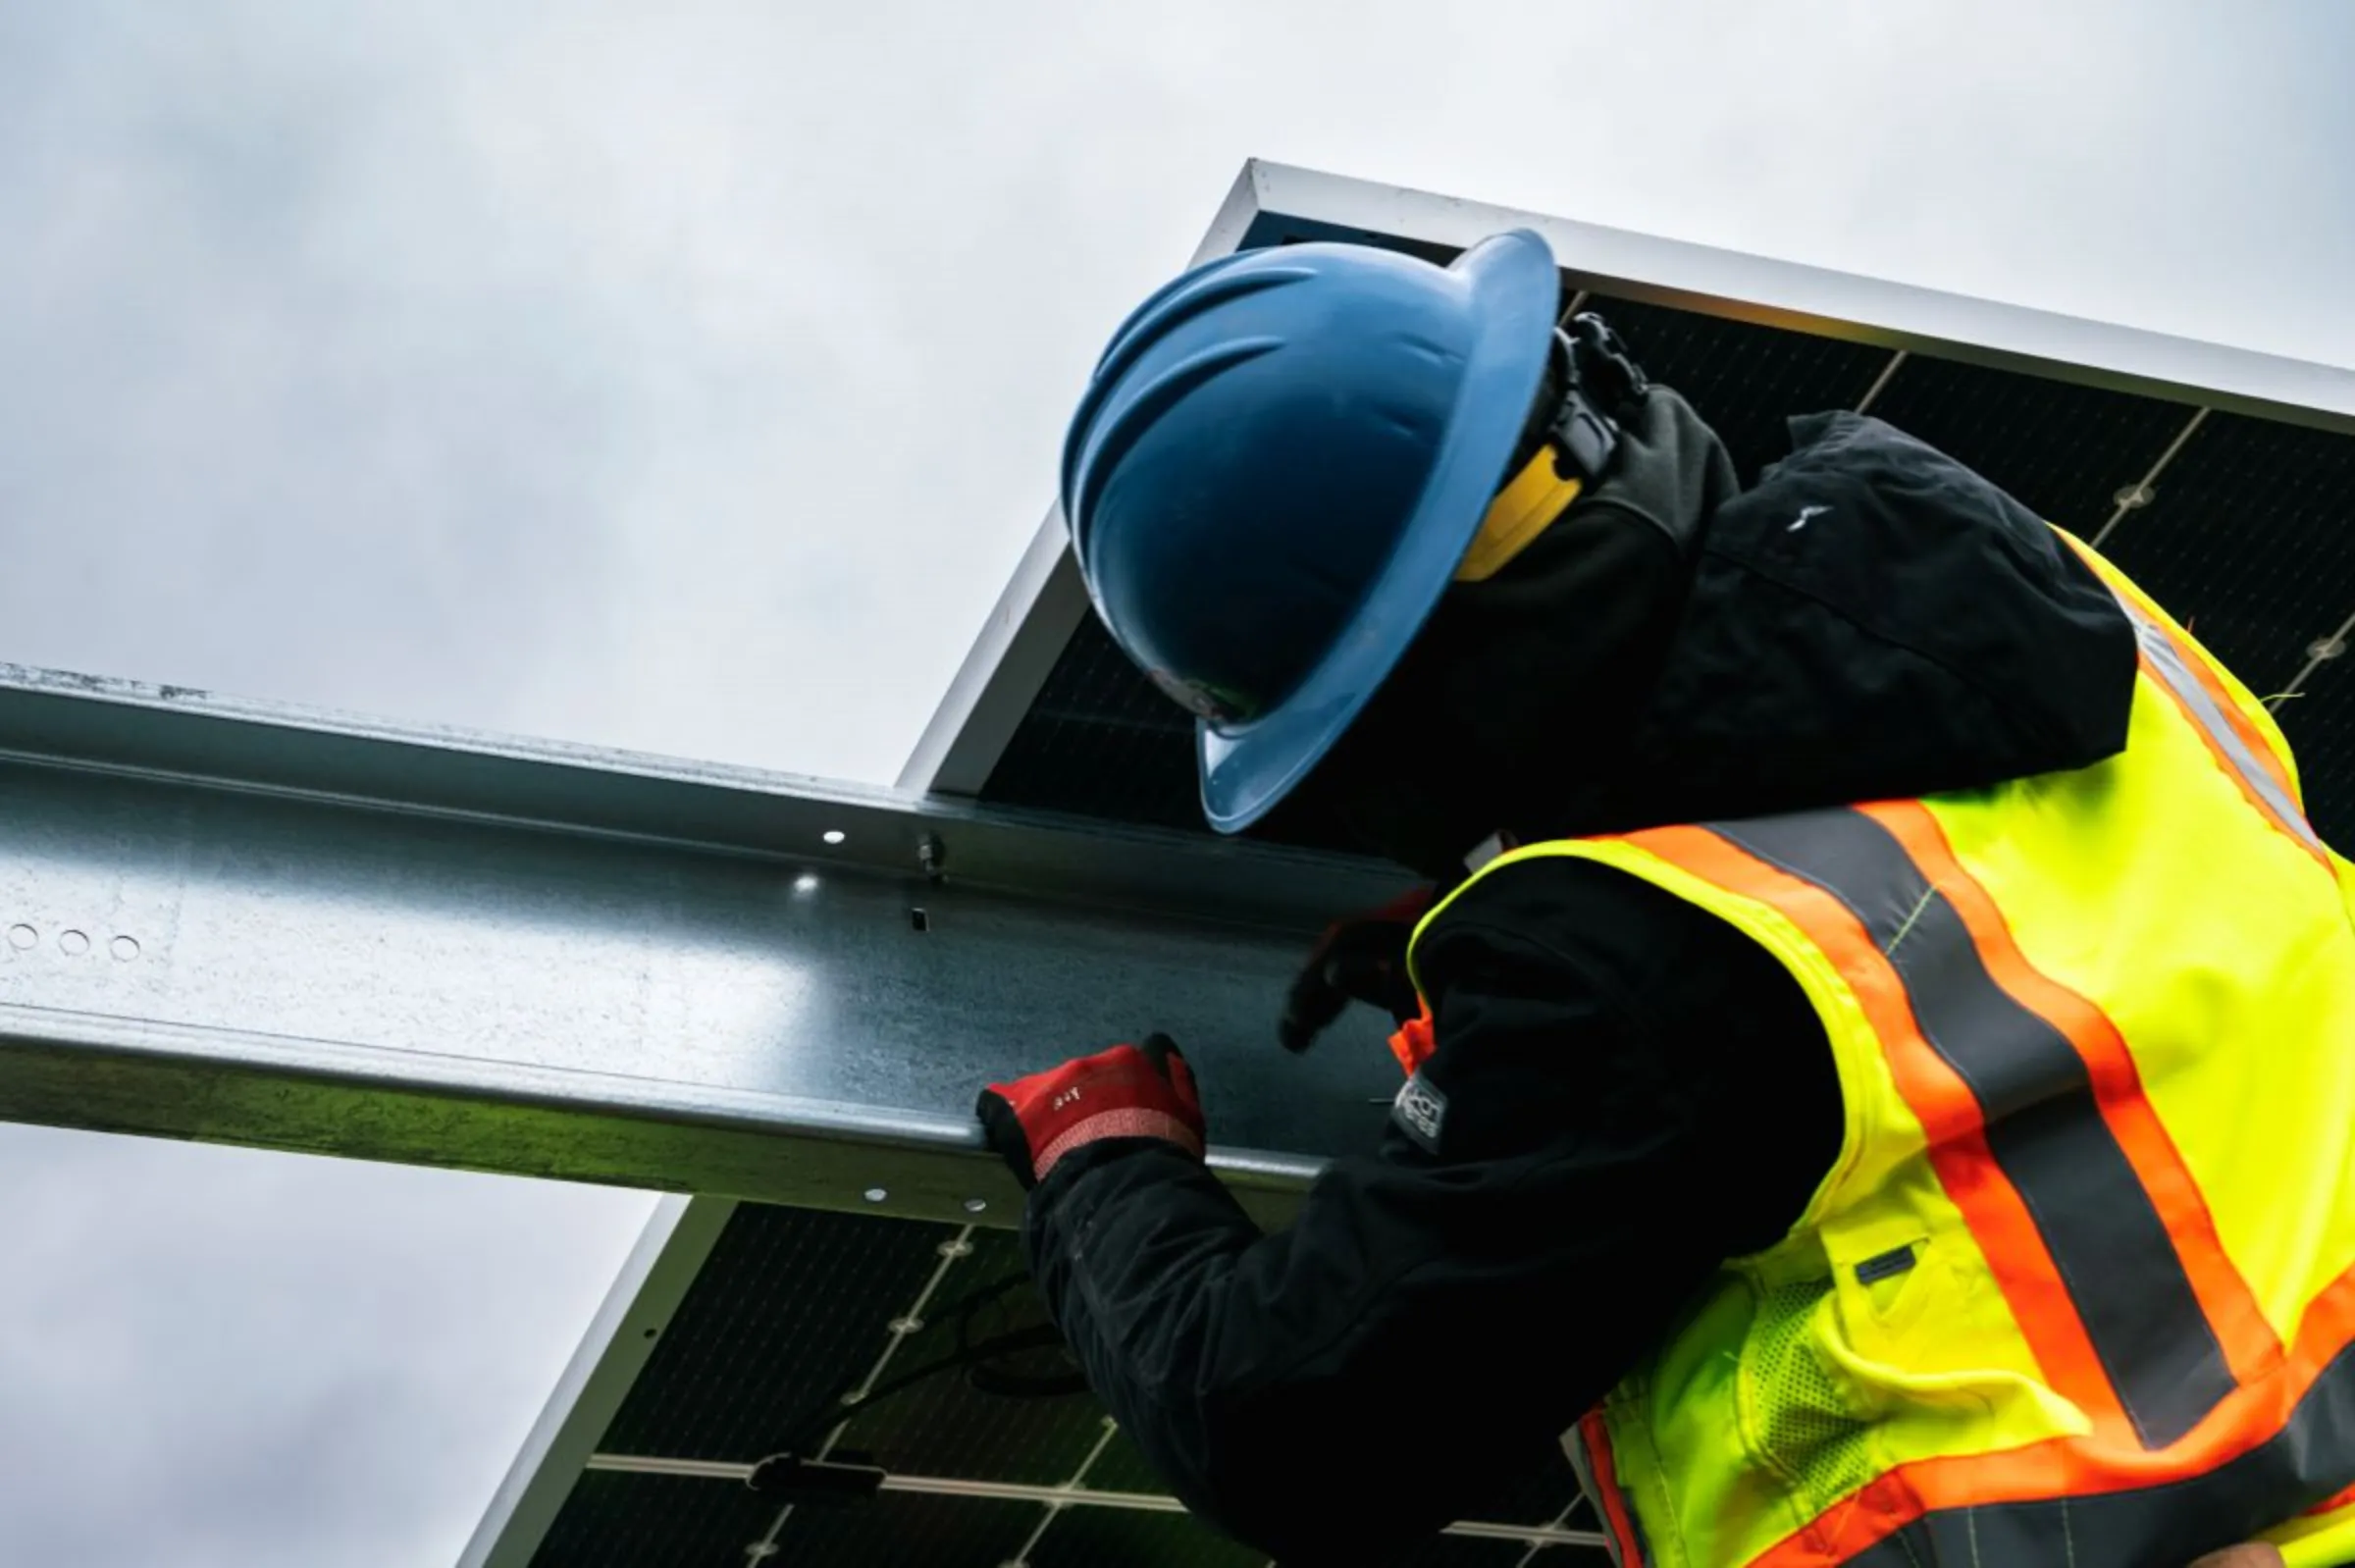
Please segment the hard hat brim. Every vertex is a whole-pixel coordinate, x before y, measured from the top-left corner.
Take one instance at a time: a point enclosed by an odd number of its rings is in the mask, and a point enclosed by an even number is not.
[[[1449,270],[1463,276],[1471,293],[1475,334],[1458,398],[1430,477],[1396,551],[1341,638],[1282,704],[1242,725],[1197,722],[1201,797],[1208,823],[1221,834],[1244,831],[1279,804],[1336,743],[1398,662],[1433,611],[1482,524],[1536,395],[1549,349],[1560,283],[1548,245],[1534,231],[1520,230],[1490,237],[1462,254]]]

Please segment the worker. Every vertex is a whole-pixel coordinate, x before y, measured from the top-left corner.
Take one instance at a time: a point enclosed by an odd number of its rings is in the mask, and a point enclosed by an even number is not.
[[[1221,833],[1297,811],[1420,873],[1427,892],[1330,931],[1280,1008],[1279,1033],[1301,1048],[1355,999],[1388,1007],[1405,1077],[1378,1148],[1332,1164],[1283,1231],[1262,1234],[1206,1166],[1203,1099],[1176,1043],[1069,1041],[1074,1060],[981,1094],[986,1135],[1029,1188],[1022,1239],[1043,1297],[1105,1405],[1188,1508],[1288,1567],[1386,1561],[1457,1517],[1496,1516],[1495,1490],[1561,1441],[1621,1565],[2153,1568],[2263,1537],[2295,1568],[2355,1559],[2355,949],[2339,862],[2307,822],[2288,746],[2252,694],[2114,566],[1962,465],[1882,422],[1845,411],[1793,419],[1791,451],[1746,489],[1712,430],[1592,317],[1557,326],[1558,272],[1542,237],[1515,231],[1440,266],[1369,247],[1314,242],[1215,260],[1153,294],[1120,329],[1086,388],[1062,458],[1062,507],[1096,614],[1154,683],[1196,715],[1204,811]]]

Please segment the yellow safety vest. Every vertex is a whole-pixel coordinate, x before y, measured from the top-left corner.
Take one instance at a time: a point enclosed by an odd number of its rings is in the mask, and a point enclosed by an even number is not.
[[[1781,961],[1821,1017],[1842,1082],[1847,1126],[1840,1158],[1783,1242],[1728,1264],[1660,1347],[1565,1438],[1624,1565],[2177,1568],[2199,1549],[2263,1534],[2298,1568],[2355,1560],[2355,873],[2307,825],[2289,749],[2263,705],[2119,572],[2072,539],[2134,620],[2142,656],[2125,751],[2100,764],[1965,793],[1526,847],[1482,871],[1542,855],[1591,859],[1650,882],[1729,921]]]

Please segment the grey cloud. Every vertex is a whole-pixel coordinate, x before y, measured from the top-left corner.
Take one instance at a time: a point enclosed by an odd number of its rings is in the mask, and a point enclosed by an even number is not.
[[[179,1568],[420,1564],[450,1560],[522,1437],[645,1216],[650,1199],[592,1189],[23,1128],[0,1128],[0,1562],[56,1567],[129,1561],[168,1562]]]
[[[2355,358],[2355,326],[2314,309],[2355,256],[2327,131],[2344,116],[2285,16],[2170,7],[1494,8],[1479,28],[1411,8],[1252,7],[1230,0],[1164,15],[1072,4],[1006,14],[909,2],[815,14],[710,2],[667,8],[349,4],[329,24],[257,5],[62,13],[28,50],[9,176],[31,219],[0,281],[26,307],[0,315],[0,451],[18,558],[0,608],[12,656],[826,772],[890,777],[1042,504],[1059,423],[1108,324],[1185,254],[1242,157],[1253,153],[2320,357]]]

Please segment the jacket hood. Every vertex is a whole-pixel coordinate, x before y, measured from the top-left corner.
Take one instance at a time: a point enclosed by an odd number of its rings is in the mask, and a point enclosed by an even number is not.
[[[1444,881],[1460,874],[1463,854],[1495,832],[1525,842],[1963,790],[2090,764],[2123,748],[2138,654],[2131,626],[2107,589],[2044,522],[1982,477],[1880,420],[1839,411],[1792,420],[1793,451],[1745,492],[1714,433],[1673,392],[1657,387],[1622,415],[1628,440],[1609,479],[1571,506],[1522,556],[1488,582],[1453,587],[1415,647],[1294,809],[1342,820],[1357,842]]]
[[[2139,655],[2132,626],[2108,588],[2047,523],[1978,474],[1882,421],[1843,411],[1792,420],[1793,453],[1708,518],[1690,590],[1647,706],[1628,742],[1624,773],[1601,807],[1604,821],[1626,826],[1780,812],[1981,788],[2016,778],[2087,766],[2123,750]]]

